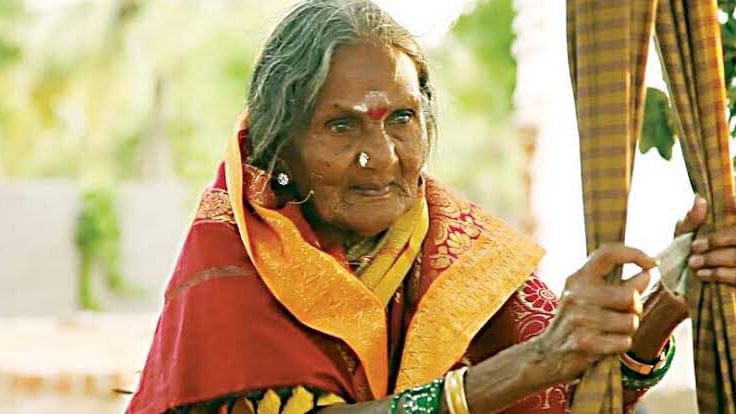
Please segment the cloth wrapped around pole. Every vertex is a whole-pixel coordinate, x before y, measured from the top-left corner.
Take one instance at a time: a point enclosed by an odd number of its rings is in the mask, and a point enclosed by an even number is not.
[[[693,189],[708,200],[709,210],[707,222],[698,232],[698,237],[736,223],[732,162],[729,155],[722,50],[716,0],[632,0],[620,2],[601,0],[568,0],[568,40],[571,75],[575,96],[580,139],[587,246],[589,253],[603,243],[624,241],[626,208],[633,164],[634,149],[641,129],[644,74],[650,36],[656,20],[656,37],[661,60],[675,111],[680,140]],[[722,284],[704,283],[693,277],[680,278],[676,289],[682,293],[684,281],[693,324],[698,401],[701,413],[736,413],[736,288]],[[622,397],[618,362],[611,358],[601,362],[586,373],[577,390],[572,409],[577,414],[621,413]],[[609,283],[619,283],[620,269],[609,276]]]
[[[624,241],[627,205],[636,144],[642,127],[644,92],[644,77],[649,44],[653,29],[656,4],[655,0],[614,1],[604,0],[567,0],[568,53],[578,121],[587,249],[589,254],[603,244]],[[623,409],[623,395],[619,362],[616,357],[608,357],[586,372],[577,388],[571,411],[577,414],[621,413]],[[609,283],[620,283],[622,269],[618,268],[606,277]]]
[[[718,6],[716,0],[659,0],[656,21],[656,36],[660,57],[676,116],[680,141],[693,189],[708,200],[709,212],[706,224],[699,230],[699,237],[736,223],[734,212],[734,187],[732,165],[729,153],[729,138],[726,114],[726,100],[723,59],[720,28],[717,18]],[[697,278],[689,277],[687,281],[687,295],[693,327],[693,338],[698,402],[701,413],[736,413],[736,288],[725,284],[703,283]]]

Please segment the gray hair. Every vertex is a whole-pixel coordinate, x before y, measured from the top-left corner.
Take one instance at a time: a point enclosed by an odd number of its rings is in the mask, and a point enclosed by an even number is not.
[[[415,62],[418,73],[428,134],[431,143],[436,133],[433,98],[433,90],[429,77],[426,56],[414,37],[371,0],[305,0],[292,9],[278,24],[266,42],[254,70],[247,103],[249,114],[249,135],[247,143],[248,163],[268,171],[273,169],[280,151],[292,138],[307,127],[313,113],[316,99],[329,73],[332,57],[339,46],[364,42],[391,46],[405,53]]]

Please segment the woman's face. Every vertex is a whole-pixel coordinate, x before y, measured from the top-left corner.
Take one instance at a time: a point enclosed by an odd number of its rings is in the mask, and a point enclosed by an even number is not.
[[[310,206],[321,222],[345,231],[365,236],[374,235],[386,229],[417,201],[421,168],[427,151],[427,132],[421,105],[421,97],[417,68],[409,56],[392,48],[367,44],[358,44],[338,48],[334,54],[329,75],[318,97],[310,124],[302,134],[295,137],[283,154],[285,162],[301,196],[306,197],[311,191]],[[361,153],[367,154],[367,162],[364,167],[360,164]]]

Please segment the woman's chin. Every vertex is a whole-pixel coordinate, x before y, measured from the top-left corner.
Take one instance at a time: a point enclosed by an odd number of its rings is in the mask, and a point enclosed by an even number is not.
[[[411,203],[401,199],[391,198],[382,202],[369,204],[365,203],[358,204],[348,203],[344,203],[325,211],[320,216],[324,223],[333,225],[345,231],[365,237],[371,237],[380,234],[390,227],[411,207]],[[318,207],[317,211],[322,212]]]
[[[392,224],[392,222],[374,222],[370,223],[356,223],[349,226],[350,231],[363,237],[373,237],[383,232],[389,228]]]
[[[398,218],[400,214],[367,214],[355,220],[348,220],[343,227],[347,229],[351,232],[359,235],[363,237],[373,237],[387,230]]]

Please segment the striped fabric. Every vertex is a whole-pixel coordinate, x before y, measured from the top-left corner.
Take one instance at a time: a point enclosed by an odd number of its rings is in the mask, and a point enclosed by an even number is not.
[[[670,92],[677,115],[680,140],[690,179],[695,191],[707,198],[709,203],[709,218],[702,234],[736,223],[734,211],[734,182],[728,146],[729,135],[726,114],[726,105],[720,29],[717,19],[717,0],[659,0],[657,14],[656,33],[660,56]],[[701,413],[736,413],[736,300],[736,288],[725,285],[702,282],[692,276],[688,282],[688,298],[693,324],[698,401]]]
[[[653,29],[656,4],[655,0],[612,1],[608,0],[567,0],[569,62],[575,97],[579,131],[587,248],[589,253],[605,243],[624,241],[628,197],[636,144],[642,126],[644,91],[643,83],[649,42]],[[585,374],[577,389],[571,411],[577,414],[622,413],[623,407],[620,372],[618,358],[612,357],[603,360]],[[620,283],[621,268],[608,275],[608,283]]]

